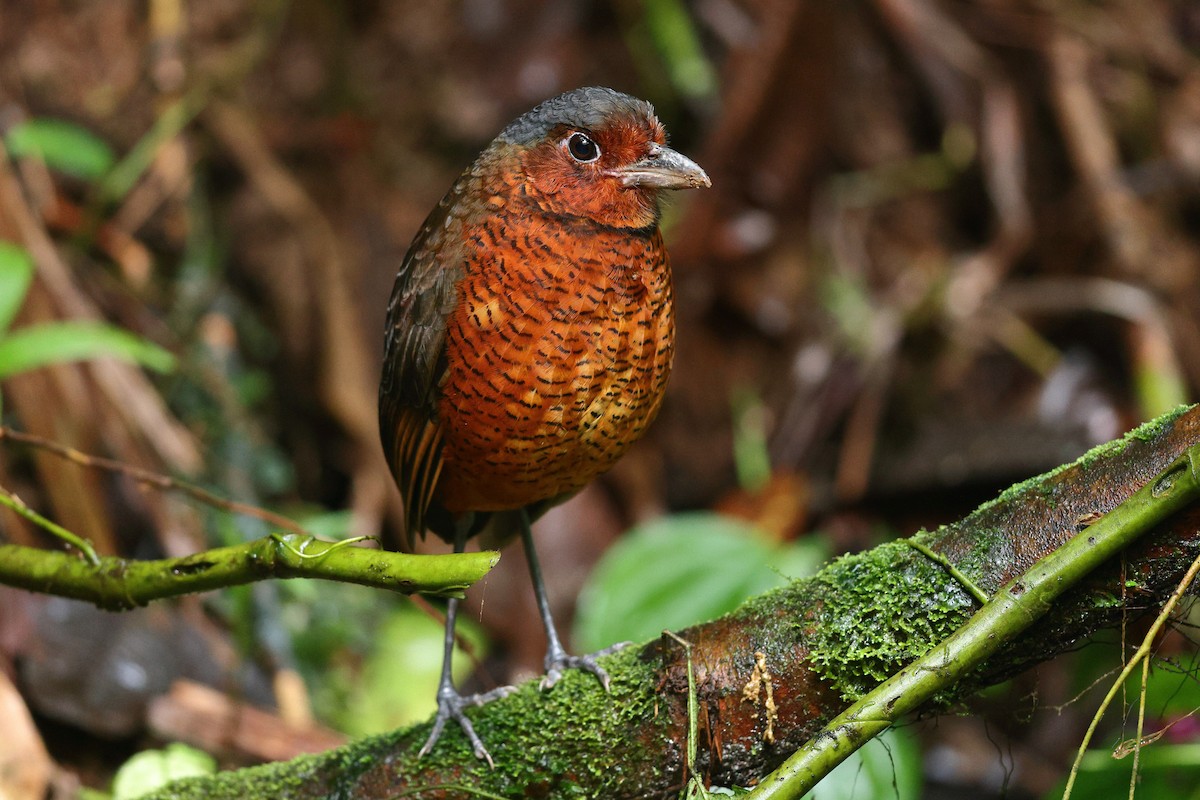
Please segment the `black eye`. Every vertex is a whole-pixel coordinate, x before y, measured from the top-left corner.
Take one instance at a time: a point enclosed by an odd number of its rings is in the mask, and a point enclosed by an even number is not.
[[[572,157],[578,161],[586,163],[594,161],[600,157],[600,150],[597,144],[588,136],[582,133],[576,132],[570,136],[567,143],[568,149]]]

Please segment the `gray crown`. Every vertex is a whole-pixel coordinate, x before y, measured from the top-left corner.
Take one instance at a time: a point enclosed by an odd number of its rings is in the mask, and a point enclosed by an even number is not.
[[[509,124],[498,136],[496,140],[518,145],[529,144],[544,138],[554,128],[560,126],[590,130],[600,127],[608,120],[615,116],[639,119],[651,119],[655,116],[653,106],[645,101],[604,87],[584,87],[567,92],[547,100]]]

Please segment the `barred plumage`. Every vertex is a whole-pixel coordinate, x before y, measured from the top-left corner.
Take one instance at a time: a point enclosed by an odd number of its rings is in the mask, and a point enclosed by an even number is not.
[[[667,254],[658,228],[660,191],[709,185],[700,167],[665,145],[665,133],[648,103],[607,89],[586,88],[552,98],[506,127],[459,179],[426,220],[400,267],[388,310],[380,404],[381,437],[403,498],[408,539],[430,530],[461,549],[466,538],[498,520],[514,528],[492,533],[524,535],[550,645],[545,665],[551,684],[562,666],[581,666],[608,680],[592,659],[566,656],[552,627],[528,533],[529,520],[605,472],[642,434],[660,409],[674,346],[672,288]],[[460,711],[465,701],[454,693],[445,670],[431,745],[449,716],[461,722],[482,758],[487,753]],[[453,600],[446,625],[453,628]]]

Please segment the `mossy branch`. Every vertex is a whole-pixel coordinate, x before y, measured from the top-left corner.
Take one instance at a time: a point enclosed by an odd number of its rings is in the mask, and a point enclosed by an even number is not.
[[[87,601],[107,610],[126,610],[158,599],[243,584],[270,578],[319,578],[360,584],[399,592],[457,596],[496,565],[500,555],[494,551],[430,556],[404,554],[352,546],[350,542],[331,542],[297,534],[275,534],[242,544],[212,549],[186,557],[156,560],[137,560],[101,556],[95,565],[73,554],[16,545],[0,545],[0,583],[23,589]]]
[[[540,692],[533,681],[509,697],[468,713],[495,758],[495,770],[477,761],[463,737],[445,735],[429,757],[415,757],[429,730],[421,725],[361,741],[325,754],[173,784],[155,795],[158,799],[268,797],[284,798],[461,798],[465,789],[506,797],[677,798],[685,783],[690,715],[700,726],[694,771],[712,784],[748,786],[758,782],[859,697],[946,641],[980,609],[961,578],[991,597],[1146,486],[1200,439],[1200,409],[1172,413],[1055,471],[1014,487],[960,522],[918,535],[921,545],[953,565],[961,577],[907,544],[896,542],[835,561],[816,576],[754,599],[724,618],[679,632],[691,647],[664,638],[604,659],[613,684],[606,695],[591,676],[571,672],[550,692]],[[1125,621],[1168,598],[1200,550],[1200,507],[1189,505],[1158,524],[1051,603],[1047,614],[937,696],[934,707],[953,702],[1078,645],[1079,640],[1098,629]],[[773,700],[745,689],[770,678]],[[692,696],[700,713],[687,713]]]
[[[967,676],[1014,638],[1051,610],[1053,603],[1061,594],[1185,505],[1200,501],[1200,445],[1193,446],[1156,478],[1046,556],[989,600],[963,627],[847,708],[800,748],[749,795],[749,800],[797,800],[858,748]]]

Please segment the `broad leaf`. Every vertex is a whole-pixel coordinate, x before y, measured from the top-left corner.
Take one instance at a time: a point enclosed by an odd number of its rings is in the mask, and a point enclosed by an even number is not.
[[[719,616],[734,609],[745,599],[814,571],[827,555],[823,544],[814,537],[786,547],[772,544],[747,522],[712,513],[700,512],[664,517],[633,529],[604,555],[581,593],[574,632],[575,646],[590,651],[621,640],[640,641],[658,636],[664,628],[675,630]]]

